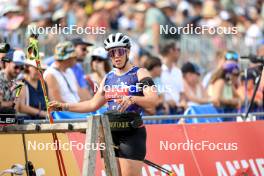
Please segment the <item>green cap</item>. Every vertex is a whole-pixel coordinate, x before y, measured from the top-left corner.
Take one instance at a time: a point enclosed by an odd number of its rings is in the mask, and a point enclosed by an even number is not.
[[[73,57],[76,57],[75,48],[72,42],[68,41],[64,42],[61,42],[56,45],[55,50],[54,58],[59,61],[66,60]]]

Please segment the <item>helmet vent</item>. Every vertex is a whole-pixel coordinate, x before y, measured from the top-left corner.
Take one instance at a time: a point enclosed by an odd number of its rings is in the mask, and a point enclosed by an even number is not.
[[[119,41],[123,38],[123,35],[119,35],[118,39],[116,40]]]

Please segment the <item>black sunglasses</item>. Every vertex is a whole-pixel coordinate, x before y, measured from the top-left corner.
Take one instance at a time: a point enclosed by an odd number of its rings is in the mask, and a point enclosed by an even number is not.
[[[16,70],[20,69],[18,70],[24,70],[24,66],[20,66],[16,65],[15,64],[14,69]]]

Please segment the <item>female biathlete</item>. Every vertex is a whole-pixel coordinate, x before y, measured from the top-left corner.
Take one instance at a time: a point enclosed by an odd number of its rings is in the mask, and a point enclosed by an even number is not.
[[[141,175],[141,171],[146,153],[146,131],[141,116],[143,109],[150,112],[156,107],[158,98],[154,83],[148,71],[144,69],[132,65],[128,60],[131,45],[129,37],[120,33],[110,34],[104,42],[105,49],[108,51],[108,54],[111,59],[114,69],[106,75],[101,84],[99,89],[92,99],[87,101],[71,104],[55,102],[51,102],[49,106],[50,110],[62,110],[82,113],[95,111],[108,102],[108,109],[106,113],[108,114],[114,145],[119,147],[114,150],[119,163],[120,176],[137,176]]]

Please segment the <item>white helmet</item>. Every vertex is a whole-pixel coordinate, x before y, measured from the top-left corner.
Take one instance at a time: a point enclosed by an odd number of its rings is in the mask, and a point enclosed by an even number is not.
[[[105,49],[108,50],[112,48],[119,47],[124,47],[130,49],[131,43],[130,45],[130,40],[128,36],[124,35],[121,33],[117,33],[115,34],[110,34],[104,42]]]
[[[92,58],[95,57],[99,57],[103,59],[107,59],[108,58],[107,55],[107,51],[102,47],[97,47],[99,48],[95,48],[92,52],[91,56]]]

